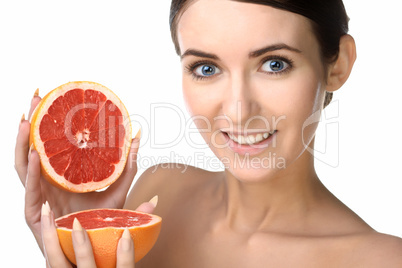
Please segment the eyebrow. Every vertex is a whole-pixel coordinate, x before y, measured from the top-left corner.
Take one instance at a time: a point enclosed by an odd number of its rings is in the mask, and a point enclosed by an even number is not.
[[[259,49],[249,53],[249,58],[253,58],[258,57],[268,52],[270,52],[280,50],[288,50],[294,52],[301,53],[302,51],[296,48],[290,46],[283,43],[279,43],[281,44],[276,44],[267,46],[263,48]]]
[[[302,53],[302,51],[296,48],[290,46],[283,43],[278,43],[280,44],[269,45],[260,49],[253,51],[249,53],[249,58],[255,58],[260,56],[268,52],[270,52],[280,50],[287,50],[298,53]],[[182,60],[184,57],[192,55],[193,56],[207,58],[218,60],[219,60],[219,58],[216,54],[209,53],[194,49],[188,49],[180,56]]]
[[[181,58],[182,59],[187,56],[191,56],[190,55],[198,57],[208,58],[217,60],[220,58],[217,55],[209,53],[204,52],[199,50],[193,49],[188,49],[180,56]]]

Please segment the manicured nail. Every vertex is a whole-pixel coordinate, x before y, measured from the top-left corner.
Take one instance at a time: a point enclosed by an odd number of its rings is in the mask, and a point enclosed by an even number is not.
[[[50,211],[49,207],[45,202],[42,206],[41,213],[41,219],[43,227],[48,228],[50,225]]]
[[[123,251],[127,251],[131,250],[132,241],[130,233],[128,229],[126,227],[122,235],[122,239],[121,243],[122,249]]]
[[[19,126],[19,130],[21,126],[21,125],[25,120],[25,113],[24,113],[21,118],[20,121]]]
[[[135,139],[140,139],[141,137],[141,129],[140,127],[137,133],[134,138]]]
[[[131,149],[133,151],[137,150],[139,147],[140,140],[141,136],[141,128],[140,128],[135,136],[132,140]]]
[[[158,201],[158,195],[156,195],[148,202],[155,206],[156,208]]]
[[[51,211],[50,206],[47,200],[45,203],[45,205],[46,207],[49,212]]]
[[[33,97],[35,97],[39,96],[39,89],[38,87],[34,93]]]
[[[45,202],[43,205],[42,203],[42,208],[41,213],[42,211],[42,216],[49,216],[50,211],[48,206],[47,206]]]
[[[74,218],[73,225],[73,232],[72,232],[74,236],[75,240],[78,244],[78,245],[82,245],[84,243],[85,239],[84,231],[85,231],[82,227],[80,223],[77,218]]]
[[[28,162],[31,156],[31,154],[34,149],[34,145],[33,142],[30,146],[28,153]]]

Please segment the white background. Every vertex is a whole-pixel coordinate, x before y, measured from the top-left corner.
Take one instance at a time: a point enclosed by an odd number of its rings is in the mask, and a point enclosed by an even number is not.
[[[96,81],[112,89],[124,102],[133,119],[141,117],[150,123],[151,103],[170,103],[185,113],[181,92],[180,64],[170,39],[168,20],[170,0],[146,1],[66,1],[1,1],[0,3],[0,76],[2,97],[1,112],[2,117],[1,154],[2,185],[0,189],[1,207],[1,236],[0,241],[2,267],[43,267],[44,261],[32,235],[24,221],[24,190],[14,170],[14,153],[15,139],[21,114],[27,113],[31,98],[36,88],[40,88],[41,96],[65,82],[79,80]],[[378,231],[402,236],[401,153],[402,149],[401,106],[402,93],[400,64],[402,43],[399,29],[402,21],[396,1],[384,0],[380,2],[372,0],[363,1],[345,0],[345,5],[351,18],[350,33],[357,39],[358,59],[351,77],[344,87],[335,94],[334,103],[328,108],[327,122],[321,125],[317,134],[318,149],[327,152],[320,158],[328,164],[317,161],[317,168],[319,175],[330,190]],[[151,148],[149,127],[145,126],[140,154],[144,160],[140,165],[140,173],[154,161],[174,161],[173,157],[181,156],[180,162],[191,160],[192,164],[211,169],[215,167],[197,161],[195,152],[203,152],[208,160],[213,156],[206,150],[197,150],[189,146],[183,135],[177,145],[168,149]],[[153,122],[156,134],[155,141],[166,142],[174,140],[180,133],[180,127],[184,123],[173,109],[158,109]]]

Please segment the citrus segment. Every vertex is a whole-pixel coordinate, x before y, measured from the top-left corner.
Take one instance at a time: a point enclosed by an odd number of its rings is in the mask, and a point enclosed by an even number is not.
[[[124,210],[106,209],[99,209],[97,210],[93,210],[78,212],[69,217],[62,217],[57,220],[57,226],[72,229],[73,225],[74,218],[78,219],[82,227],[87,230],[110,227],[124,228],[127,227],[139,226],[150,223],[152,219],[152,216],[148,214],[135,212],[135,211]]]
[[[76,192],[86,192],[101,189],[113,183],[120,175],[126,162],[131,141],[131,126],[128,113],[121,101],[108,88],[93,82],[70,82],[55,89],[43,98],[33,114],[31,121],[31,142],[40,155],[43,174],[50,182],[66,190]]]
[[[95,261],[98,267],[103,268],[116,267],[116,254],[118,242],[125,228],[128,228],[134,243],[135,263],[144,257],[154,245],[160,232],[161,226],[161,218],[155,215],[135,211],[114,209],[94,209],[73,213],[56,219],[56,224],[59,240],[63,251],[69,260],[76,264],[75,256],[72,241],[72,229],[74,218],[77,218],[82,226],[87,232],[92,245]]]

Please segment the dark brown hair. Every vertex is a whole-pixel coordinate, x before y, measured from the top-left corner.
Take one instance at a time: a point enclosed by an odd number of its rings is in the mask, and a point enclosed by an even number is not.
[[[333,62],[337,59],[339,51],[339,43],[342,36],[348,33],[348,25],[349,19],[345,10],[342,0],[231,0],[234,1],[265,5],[295,13],[304,16],[311,20],[316,37],[320,45],[322,58],[324,63],[324,67]],[[177,24],[181,16],[192,1],[193,0],[172,0],[170,12],[170,26],[172,38],[177,54],[180,55],[180,49],[177,38]],[[332,93],[327,92],[324,104],[324,107],[328,105],[332,98]]]

